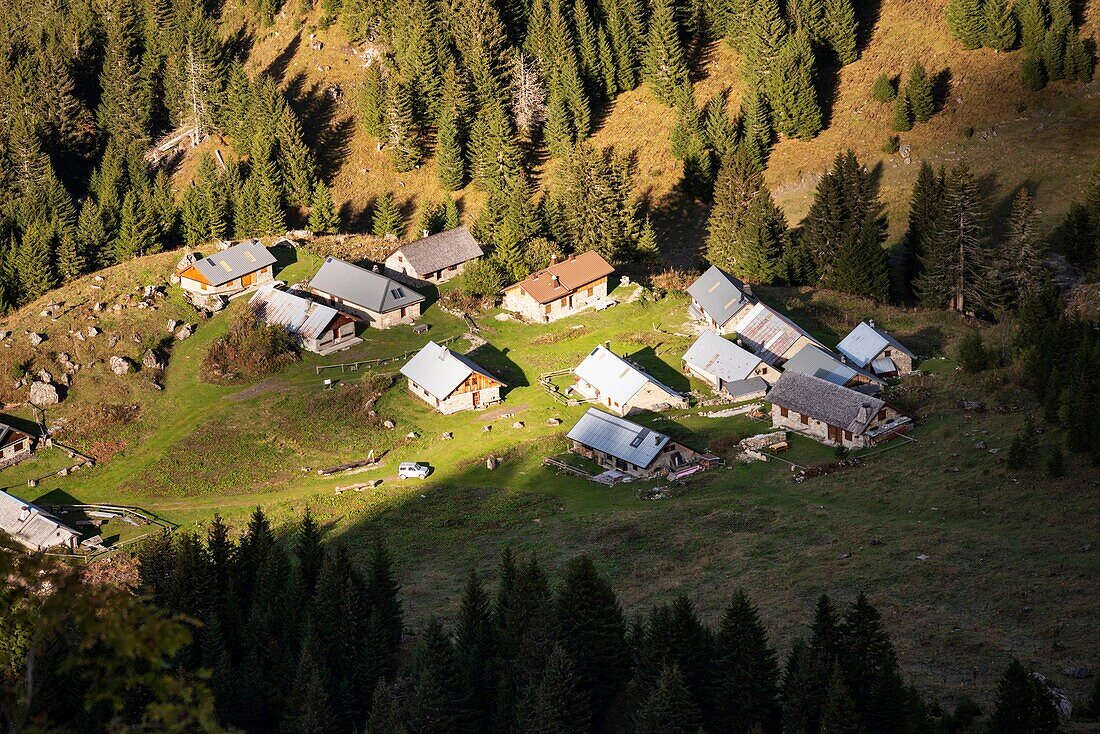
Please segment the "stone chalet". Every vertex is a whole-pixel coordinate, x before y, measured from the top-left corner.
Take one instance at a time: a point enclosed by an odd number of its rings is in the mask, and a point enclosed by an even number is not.
[[[684,372],[701,380],[717,392],[723,393],[736,400],[745,400],[765,395],[770,385],[779,378],[780,372],[756,356],[713,331],[707,330],[698,337],[682,358]]]
[[[309,291],[323,301],[337,309],[349,314],[373,328],[384,329],[415,321],[421,315],[421,304],[426,298],[407,286],[378,272],[363,268],[330,256],[309,283]]]
[[[687,288],[691,301],[688,313],[694,318],[704,321],[710,329],[721,335],[732,333],[737,322],[737,317],[757,302],[749,286],[716,266],[712,266]]]
[[[637,477],[649,477],[682,467],[695,461],[700,457],[699,453],[672,440],[666,435],[591,407],[567,434],[573,445],[572,451],[593,461],[604,467]]]
[[[6,423],[0,422],[0,469],[17,463],[29,457],[33,449],[34,439],[29,435],[14,428]]]
[[[355,334],[355,319],[329,306],[317,303],[308,298],[270,284],[259,288],[250,300],[250,305],[256,310],[257,316],[269,324],[281,325],[295,337],[304,349],[324,356],[362,342]]]
[[[414,285],[427,283],[438,284],[446,282],[462,273],[466,263],[481,258],[484,252],[464,225],[454,229],[428,236],[402,246],[388,256],[384,264],[387,272],[395,278]]]
[[[505,288],[503,292],[502,309],[518,314],[528,321],[546,323],[575,314],[598,303],[608,296],[608,277],[614,272],[614,268],[596,252],[590,251],[559,261],[555,258],[548,267],[533,273],[525,279]]]
[[[408,390],[444,414],[451,414],[459,411],[481,408],[501,401],[501,390],[505,384],[465,356],[457,353],[442,345],[430,341],[399,370],[408,380]]]
[[[0,490],[0,530],[28,550],[34,552],[54,548],[74,551],[79,543],[80,534],[40,508]]]
[[[205,258],[197,258],[176,272],[181,288],[195,299],[205,299],[211,296],[232,297],[253,287],[274,281],[273,268],[277,260],[272,253],[257,240],[249,240],[232,245]]]
[[[849,363],[861,369],[868,370],[881,377],[892,377],[906,375],[912,373],[915,355],[890,335],[876,327],[873,321],[859,323],[838,345],[837,349]]]
[[[621,416],[644,410],[655,411],[687,407],[687,400],[679,393],[663,384],[641,369],[625,359],[616,355],[604,345],[599,345],[572,371],[576,379],[571,389],[587,400],[598,402],[611,411]]]
[[[785,372],[769,393],[767,399],[772,404],[771,415],[774,427],[794,431],[822,443],[850,448],[864,448],[878,444],[910,431],[912,427],[911,419],[886,406],[882,400],[833,383],[827,380],[795,372]]]

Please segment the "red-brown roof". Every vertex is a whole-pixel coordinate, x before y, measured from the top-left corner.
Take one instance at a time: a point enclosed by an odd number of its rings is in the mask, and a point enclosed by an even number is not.
[[[519,287],[540,303],[544,304],[569,295],[584,287],[613,273],[615,269],[595,251],[589,251],[579,255],[573,256],[534,273],[508,289]]]

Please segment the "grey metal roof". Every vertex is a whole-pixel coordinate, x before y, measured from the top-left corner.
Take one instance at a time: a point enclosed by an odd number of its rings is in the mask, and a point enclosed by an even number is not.
[[[756,303],[738,322],[734,328],[740,339],[767,363],[775,364],[782,360],[785,354],[802,336],[817,344],[821,345],[813,336],[785,316],[763,303]]]
[[[567,434],[568,438],[591,448],[605,453],[642,468],[648,467],[663,449],[670,439],[666,435],[594,408],[590,408]]]
[[[354,305],[360,306],[377,313],[384,313],[424,301],[424,296],[406,286],[381,274],[330,256],[309,283],[311,288],[339,298]]]
[[[768,384],[762,377],[754,377],[746,379],[733,381],[723,383],[723,390],[734,398],[762,393],[766,393],[768,389]]]
[[[432,341],[430,341],[400,369],[401,374],[429,392],[435,398],[443,400],[450,396],[471,374],[476,373],[503,385],[502,381],[474,363],[468,358]]]
[[[728,382],[748,379],[763,360],[747,351],[713,331],[707,330],[702,333],[683,356],[685,362]]]
[[[484,252],[464,225],[460,227],[426,237],[407,244],[397,249],[394,253],[400,253],[418,275],[425,275],[464,263],[483,256]]]
[[[898,370],[897,366],[893,359],[889,357],[878,358],[872,361],[871,370],[876,374],[881,374],[895,372]]]
[[[16,541],[31,550],[39,550],[67,543],[70,539],[79,538],[79,533],[60,522],[52,516],[31,503],[27,502],[0,490],[0,530],[6,533]]]
[[[863,370],[858,370],[849,365],[845,364],[837,357],[821,348],[811,344],[804,346],[790,358],[786,361],[783,367],[784,372],[796,372],[824,379],[841,386],[846,385],[858,376],[862,376],[869,381],[881,383],[881,378]]]
[[[336,309],[278,288],[273,284],[260,287],[250,300],[250,305],[262,312],[262,316],[267,323],[282,325],[291,333],[305,339],[319,339],[321,335],[340,314]]]
[[[754,302],[751,293],[743,282],[715,266],[711,266],[707,271],[688,287],[687,292],[720,327],[725,325],[744,304]]]
[[[915,359],[915,355],[890,335],[866,322],[860,322],[837,346],[837,350],[857,366],[864,368],[886,347],[890,346]]]
[[[600,391],[601,396],[608,396],[615,402],[625,406],[647,383],[652,383],[665,392],[677,398],[681,397],[679,393],[661,383],[647,373],[631,364],[600,344],[573,370],[574,374]]]
[[[194,262],[193,266],[212,286],[219,286],[247,274],[255,272],[276,262],[276,258],[256,239],[242,242]]]
[[[881,400],[817,377],[789,371],[783,374],[768,394],[767,400],[773,404],[802,414],[856,434],[861,434],[885,403]]]

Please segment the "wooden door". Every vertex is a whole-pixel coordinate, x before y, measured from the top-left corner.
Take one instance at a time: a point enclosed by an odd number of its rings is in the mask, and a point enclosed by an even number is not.
[[[241,280],[242,284],[242,287],[247,287],[253,284],[254,277],[254,273],[250,273],[243,276]]]
[[[833,426],[827,426],[828,439],[835,442],[840,443],[842,440],[842,430]]]
[[[480,403],[480,390],[475,390],[472,394],[472,403],[474,408],[479,407]]]

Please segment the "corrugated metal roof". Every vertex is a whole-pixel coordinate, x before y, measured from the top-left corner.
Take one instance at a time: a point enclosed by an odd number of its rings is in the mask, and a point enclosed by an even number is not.
[[[311,288],[339,298],[351,304],[363,307],[377,313],[385,313],[424,301],[424,296],[404,285],[383,275],[330,256],[309,283]]]
[[[67,543],[71,539],[80,537],[78,532],[61,523],[55,518],[31,503],[24,501],[0,490],[0,529],[21,544],[32,550],[39,550]]]
[[[784,358],[785,353],[797,342],[800,337],[805,337],[816,344],[821,344],[807,332],[788,318],[763,303],[757,303],[738,322],[734,329],[743,342],[749,346],[761,359],[770,364],[775,364]]]
[[[213,286],[219,286],[247,274],[255,272],[276,262],[276,258],[257,240],[242,242],[194,262],[193,267]]]
[[[859,376],[873,382],[881,382],[880,378],[865,371],[856,369],[840,361],[840,359],[827,351],[814,345],[806,345],[790,358],[783,366],[784,372],[795,372],[820,378],[838,385],[846,385]]]
[[[600,396],[607,396],[621,405],[625,405],[648,383],[652,383],[665,392],[677,398],[681,397],[677,392],[659,382],[647,373],[634,366],[602,345],[599,345],[573,370],[574,374],[600,391]]]
[[[400,253],[417,274],[422,276],[470,261],[483,256],[483,251],[465,226],[460,227],[426,237],[404,245],[391,254]]]
[[[795,372],[784,372],[768,394],[767,400],[773,404],[824,422],[832,426],[860,435],[885,403],[881,400],[819,378]]]
[[[739,398],[743,396],[756,395],[767,392],[768,388],[768,384],[762,377],[752,377],[752,378],[723,383],[723,390],[733,398]]]
[[[594,408],[590,408],[567,434],[568,438],[591,448],[605,453],[642,468],[648,467],[663,449],[670,439],[666,435]]]
[[[746,380],[761,363],[761,359],[711,330],[707,330],[702,333],[683,356],[685,362],[726,381]]]
[[[898,371],[897,365],[891,357],[882,357],[873,361],[871,365],[871,371],[877,374],[886,374]]]
[[[273,283],[260,288],[250,300],[250,305],[258,309],[267,323],[282,325],[291,333],[306,339],[318,339],[331,323],[339,316],[339,312],[333,308],[277,288]]]
[[[474,372],[503,385],[502,381],[492,375],[468,358],[430,340],[426,345],[403,366],[399,372],[426,390],[434,397],[440,400],[446,399]]]
[[[753,298],[744,283],[716,266],[712,266],[688,288],[688,293],[719,326],[723,326],[745,305],[752,302]]]
[[[838,344],[837,350],[859,367],[864,368],[887,346],[891,346],[915,359],[915,355],[890,335],[866,322],[861,322]]]

